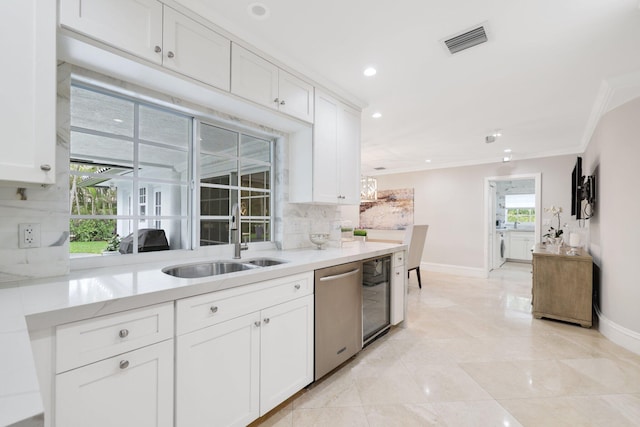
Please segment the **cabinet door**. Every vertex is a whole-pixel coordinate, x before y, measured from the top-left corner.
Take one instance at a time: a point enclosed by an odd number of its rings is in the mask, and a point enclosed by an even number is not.
[[[313,381],[314,339],[314,310],[313,295],[305,297],[275,306],[262,311],[261,343],[260,382],[260,415],[263,415]]]
[[[227,91],[230,89],[230,41],[217,33],[170,8],[164,7],[164,32],[163,47],[164,51],[163,66],[206,83]]]
[[[318,91],[315,98],[315,119],[313,145],[313,201],[324,203],[338,203],[338,172],[337,155],[338,133],[338,118],[340,107],[338,102],[332,98]]]
[[[314,88],[313,86],[282,70],[279,70],[279,83],[278,87],[279,99],[279,111],[312,123],[313,122],[314,98]]]
[[[89,425],[96,427],[130,426],[143,427],[169,427],[173,425],[173,339],[156,344],[57,375],[56,382],[55,425],[63,427],[84,427]]]
[[[232,44],[231,75],[231,92],[245,98],[274,109],[278,109],[278,67],[255,54],[235,44]]]
[[[394,261],[394,266],[391,279],[391,324],[396,325],[404,320],[406,289],[406,267],[403,265],[397,265]]]
[[[337,157],[338,165],[338,191],[340,198],[340,203],[352,205],[360,205],[360,199],[360,113],[357,111],[344,105],[340,105],[340,111],[338,125],[338,153]]]
[[[156,0],[60,0],[60,21],[62,25],[123,50],[127,51],[150,61],[160,64],[162,60],[162,4]]]
[[[3,0],[0,4],[0,12],[3,22],[0,28],[0,46],[6,60],[0,85],[3,101],[0,105],[0,126],[2,130],[0,165],[0,180],[47,184],[55,184],[55,167],[56,131],[55,127],[56,93],[56,2],[36,0]]]
[[[260,316],[257,312],[177,337],[176,360],[176,427],[209,426],[244,426],[259,417],[259,398]]]

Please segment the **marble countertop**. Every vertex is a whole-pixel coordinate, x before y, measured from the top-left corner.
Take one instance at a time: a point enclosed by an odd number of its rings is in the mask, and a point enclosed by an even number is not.
[[[8,283],[0,286],[0,385],[0,426],[4,426],[39,415],[44,412],[31,347],[29,333],[70,322],[209,292],[221,290],[382,255],[407,248],[400,244],[354,242],[342,248],[328,248],[323,250],[307,249],[289,251],[267,250],[242,252],[243,260],[266,257],[287,261],[279,265],[196,279],[181,279],[163,273],[162,269],[169,266],[213,260],[196,255],[191,259],[178,261],[173,260],[80,270],[75,271],[65,276]],[[231,258],[216,257],[227,260]]]

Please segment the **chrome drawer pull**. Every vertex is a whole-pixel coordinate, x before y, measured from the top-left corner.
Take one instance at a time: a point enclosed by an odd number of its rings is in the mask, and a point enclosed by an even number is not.
[[[122,338],[126,338],[129,334],[129,333],[128,329],[123,329],[119,331],[119,337]]]
[[[265,324],[268,324],[270,321],[270,319],[268,318],[266,318],[263,320]]]
[[[129,361],[127,360],[121,360],[119,364],[120,369],[126,369],[129,365]]]
[[[216,306],[211,306],[210,308],[210,312],[213,313],[217,313],[218,309],[218,307]]]
[[[255,321],[254,324],[256,327],[259,327],[261,323],[260,321]]]
[[[301,284],[295,284],[294,288],[297,290],[299,290],[301,286],[299,285]]]

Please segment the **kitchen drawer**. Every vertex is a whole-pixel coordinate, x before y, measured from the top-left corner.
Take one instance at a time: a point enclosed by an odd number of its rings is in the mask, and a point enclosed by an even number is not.
[[[393,263],[394,267],[400,266],[404,265],[405,261],[405,252],[403,251],[398,251],[400,252],[395,252],[393,256]]]
[[[56,330],[56,373],[62,372],[174,337],[173,336],[173,302],[161,304],[109,315],[58,326]]]
[[[235,318],[268,307],[305,296],[313,293],[313,272],[281,278],[249,285],[224,291],[214,292],[177,301],[176,312],[177,319],[176,326],[178,335],[183,334]],[[244,292],[238,296],[238,291]]]

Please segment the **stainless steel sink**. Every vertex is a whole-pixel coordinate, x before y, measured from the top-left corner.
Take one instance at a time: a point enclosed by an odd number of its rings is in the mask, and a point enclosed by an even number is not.
[[[260,266],[247,263],[223,261],[212,262],[182,265],[166,268],[162,270],[164,273],[181,278],[197,278],[224,274],[228,273],[237,272],[257,268]]]
[[[278,259],[266,258],[255,258],[257,259],[252,259],[244,262],[256,266],[265,267],[279,265],[285,263],[286,263],[286,261],[276,260]]]

